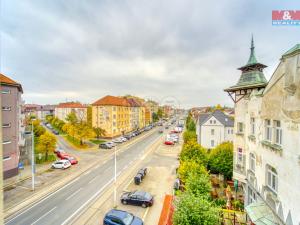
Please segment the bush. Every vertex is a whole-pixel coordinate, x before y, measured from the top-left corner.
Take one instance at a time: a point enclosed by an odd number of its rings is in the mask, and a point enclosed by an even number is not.
[[[230,142],[224,142],[219,145],[214,149],[211,152],[209,158],[209,168],[212,173],[218,173],[223,174],[226,179],[232,179],[233,167],[233,144]]]
[[[197,141],[197,137],[196,132],[192,131],[187,131],[189,130],[185,131],[183,134],[183,139],[185,144],[186,143],[190,141],[195,141],[195,142]]]
[[[194,195],[195,196],[200,197],[200,196],[204,198],[209,199],[212,187],[211,183],[210,178],[208,175],[204,174],[196,175],[198,174],[190,174],[187,179],[185,185],[185,187],[186,191]]]
[[[192,161],[182,161],[178,169],[178,173],[179,177],[184,184],[191,174],[201,175],[200,174],[208,175],[208,173],[206,169],[203,165],[196,163],[198,162]]]
[[[206,199],[204,198],[195,196],[189,193],[184,193],[179,197],[179,201],[175,201],[175,210],[173,215],[173,219],[172,221],[174,225],[215,225],[219,224],[219,209]]]
[[[193,140],[194,141],[190,141],[184,144],[182,150],[180,154],[180,160],[183,161],[194,161],[205,166],[206,168],[208,161],[208,155],[206,149],[204,148],[195,141]]]

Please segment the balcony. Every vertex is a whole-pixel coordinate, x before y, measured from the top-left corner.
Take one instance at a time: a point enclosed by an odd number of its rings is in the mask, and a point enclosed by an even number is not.
[[[279,144],[271,143],[271,142],[267,140],[262,140],[264,141],[261,141],[262,146],[263,146],[268,149],[272,151],[281,155],[282,155],[282,150],[283,152],[282,146],[278,145]]]

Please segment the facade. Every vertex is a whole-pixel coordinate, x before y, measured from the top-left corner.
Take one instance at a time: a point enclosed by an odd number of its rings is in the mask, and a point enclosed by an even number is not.
[[[130,106],[130,130],[133,131],[139,129],[139,117],[140,107],[142,107],[142,106],[139,101],[133,98],[126,98],[126,99]]]
[[[18,165],[20,157],[20,148],[25,145],[24,134],[25,129],[24,124],[24,116],[22,116],[21,111],[23,102],[21,96],[23,92],[21,84],[16,82],[2,74],[0,74],[1,88],[2,112],[2,140],[3,154],[3,173],[4,179],[14,176],[18,174]]]
[[[242,185],[245,196],[245,202],[246,210],[253,223],[258,224],[267,219],[272,224],[279,224],[296,225],[300,224],[300,150],[300,44],[297,45],[282,56],[279,64],[268,83],[264,77],[263,70],[266,66],[257,61],[254,52],[254,44],[252,39],[251,52],[250,57],[246,66],[241,67],[242,74],[237,84],[227,89],[226,90],[235,102],[235,123],[234,146],[234,164],[233,173],[234,179],[238,180]]]
[[[68,115],[72,112],[74,112],[76,115],[77,119],[83,121],[87,121],[87,106],[85,106],[78,102],[68,102],[64,103],[61,103],[55,107],[55,117],[66,122],[66,119]]]
[[[93,127],[100,127],[106,131],[105,137],[113,137],[121,135],[131,131],[131,123],[130,125],[131,116],[130,118],[131,108],[129,103],[126,98],[111,96],[108,95],[98,100],[92,104],[92,123]]]
[[[56,105],[45,105],[29,104],[25,104],[24,107],[24,112],[26,116],[36,116],[36,118],[42,121],[44,121],[48,115],[50,115],[54,116],[55,110]]]
[[[210,149],[215,147],[219,144],[226,141],[233,141],[233,130],[234,124],[233,119],[226,115],[221,111],[220,110],[216,110],[216,111],[209,113],[203,113],[199,115],[196,124],[196,126],[197,142],[203,146],[204,147]]]

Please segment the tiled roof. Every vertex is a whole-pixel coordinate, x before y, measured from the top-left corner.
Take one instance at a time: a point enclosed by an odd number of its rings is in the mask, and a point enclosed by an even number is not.
[[[87,107],[78,102],[67,102],[65,103],[58,103],[60,104],[56,107],[59,108],[85,108]]]
[[[202,125],[213,116],[221,123],[226,127],[232,127],[234,126],[234,122],[233,119],[228,116],[221,111],[219,110],[217,110],[212,113],[207,114],[203,114],[199,116],[199,121],[200,125]]]
[[[21,92],[23,92],[21,84],[20,84],[16,82],[10,78],[0,73],[0,80],[1,84],[4,84],[18,87]]]
[[[100,105],[104,105],[121,106],[130,106],[129,102],[124,98],[118,97],[108,95],[98,100],[91,105],[95,106]]]
[[[140,107],[141,105],[141,103],[137,100],[133,98],[126,98],[127,101],[131,107]]]

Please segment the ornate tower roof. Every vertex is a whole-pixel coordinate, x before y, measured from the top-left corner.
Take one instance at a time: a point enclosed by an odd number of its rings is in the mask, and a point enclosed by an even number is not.
[[[243,90],[257,88],[265,87],[267,85],[267,81],[264,75],[263,70],[263,69],[267,67],[267,66],[258,62],[256,58],[254,48],[255,50],[254,44],[253,35],[251,41],[251,46],[250,50],[251,50],[249,59],[246,65],[239,68],[238,69],[242,71],[241,77],[240,78],[237,84],[225,90],[226,91],[230,91],[230,92],[239,90]]]

